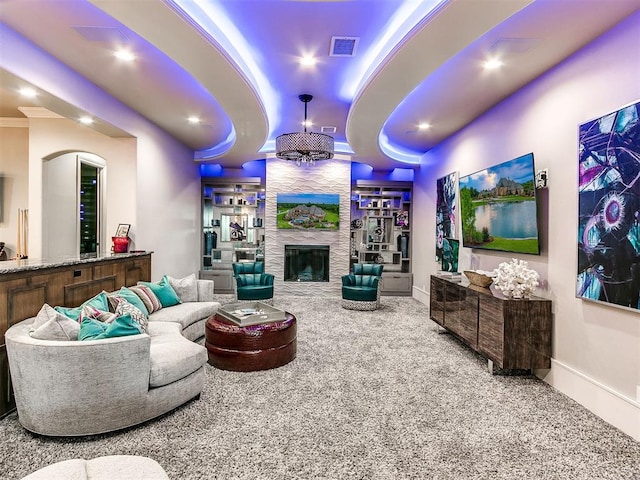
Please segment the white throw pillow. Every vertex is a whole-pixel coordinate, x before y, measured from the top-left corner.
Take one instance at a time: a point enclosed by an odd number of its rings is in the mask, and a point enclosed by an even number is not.
[[[44,304],[40,310],[30,328],[29,334],[33,338],[44,340],[77,340],[80,328],[79,323],[61,314],[48,304]]]
[[[198,300],[197,283],[197,279],[195,273],[192,274],[183,278],[177,279],[167,275],[168,282],[174,290],[182,302],[195,302]]]

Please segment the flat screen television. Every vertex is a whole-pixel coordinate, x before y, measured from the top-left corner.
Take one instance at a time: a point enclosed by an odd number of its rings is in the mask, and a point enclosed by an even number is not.
[[[460,199],[463,247],[540,255],[537,213],[534,158],[533,152],[460,178]]]
[[[278,193],[276,198],[277,206],[277,228],[282,229],[323,230],[339,230],[339,210],[340,198],[339,194],[311,193]]]

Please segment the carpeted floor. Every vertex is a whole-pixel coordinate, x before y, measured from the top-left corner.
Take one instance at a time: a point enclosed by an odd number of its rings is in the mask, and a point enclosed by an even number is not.
[[[640,444],[534,377],[491,376],[485,361],[447,334],[440,334],[428,317],[428,308],[411,298],[383,297],[383,308],[375,312],[354,312],[340,309],[340,298],[279,297],[274,304],[295,314],[298,319],[298,354],[294,362],[275,370],[246,373],[225,372],[207,366],[207,382],[201,398],[146,424],[115,433],[78,439],[36,437],[20,427],[15,413],[0,421],[0,478],[17,479],[47,464],[75,457],[90,458],[111,454],[147,455],[160,463],[172,479],[546,479],[597,479],[640,480]]]

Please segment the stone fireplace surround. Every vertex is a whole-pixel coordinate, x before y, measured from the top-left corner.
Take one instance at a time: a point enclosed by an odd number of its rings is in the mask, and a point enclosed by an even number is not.
[[[349,271],[350,229],[351,163],[349,160],[335,159],[319,162],[312,166],[297,167],[295,163],[275,158],[268,158],[266,162],[265,243],[265,271],[275,275],[274,289],[277,294],[328,296],[339,296],[341,291],[341,277]],[[276,216],[277,193],[293,193],[334,193],[340,195],[340,223],[338,231],[313,231],[277,229],[275,220]],[[285,245],[329,245],[329,282],[284,281],[285,255]]]

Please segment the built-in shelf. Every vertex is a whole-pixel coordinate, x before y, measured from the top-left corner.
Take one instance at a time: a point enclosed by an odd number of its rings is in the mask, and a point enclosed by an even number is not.
[[[202,182],[202,240],[200,277],[214,280],[215,293],[233,293],[232,264],[236,262],[255,261],[264,261],[264,232],[265,190],[259,177],[249,178],[204,178]]]
[[[378,263],[384,265],[383,272],[382,295],[411,295],[413,279],[410,254],[411,246],[410,225],[412,189],[412,182],[383,182],[364,180],[358,180],[352,186],[351,211],[351,246],[350,263]]]

